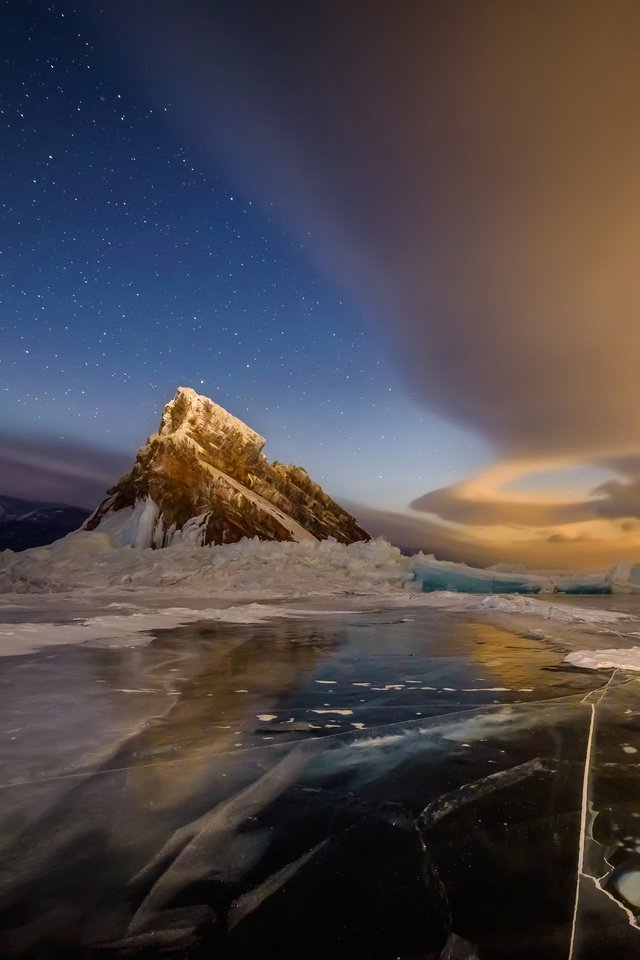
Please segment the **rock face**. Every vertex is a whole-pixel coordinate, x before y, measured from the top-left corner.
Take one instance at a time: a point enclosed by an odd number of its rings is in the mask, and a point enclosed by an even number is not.
[[[158,433],[151,436],[138,453],[132,470],[108,491],[106,498],[86,522],[84,528],[104,530],[124,545],[162,547],[171,543],[220,544],[255,536],[270,540],[317,540],[332,537],[344,543],[370,539],[353,517],[326,495],[301,467],[268,462],[263,454],[264,438],[209,399],[181,386],[172,401],[165,407]]]

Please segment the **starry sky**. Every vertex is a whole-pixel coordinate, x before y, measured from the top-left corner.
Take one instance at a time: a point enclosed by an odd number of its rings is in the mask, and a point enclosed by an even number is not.
[[[268,438],[267,456],[301,464],[372,531],[400,543],[475,563],[509,560],[547,566],[594,565],[640,554],[640,441],[634,415],[640,400],[638,286],[640,130],[640,8],[623,0],[521,6],[499,0],[451,5],[427,2],[242,0],[59,2],[4,0],[1,37],[0,242],[0,492],[93,506],[130,462],[180,383],[216,400]]]

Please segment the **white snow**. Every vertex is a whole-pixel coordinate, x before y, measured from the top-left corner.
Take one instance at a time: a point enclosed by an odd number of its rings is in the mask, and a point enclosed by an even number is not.
[[[640,647],[636,646],[625,649],[617,648],[593,650],[577,650],[566,655],[565,660],[576,666],[591,669],[606,669],[610,668],[631,671],[640,671]]]

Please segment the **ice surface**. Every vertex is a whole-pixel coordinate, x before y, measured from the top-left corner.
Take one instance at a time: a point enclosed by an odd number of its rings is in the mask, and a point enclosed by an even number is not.
[[[21,959],[57,955],[205,955],[254,956],[283,929],[276,946],[280,957],[386,956],[458,958],[488,955],[481,937],[499,931],[502,957],[567,956],[570,919],[580,882],[586,885],[573,918],[584,956],[637,957],[637,941],[620,949],[608,909],[619,909],[613,897],[636,897],[632,878],[637,804],[634,775],[639,744],[633,730],[637,684],[562,667],[559,646],[470,628],[466,618],[415,611],[411,618],[389,614],[386,592],[375,615],[356,625],[295,625],[176,632],[147,649],[114,652],[66,650],[6,665],[3,693],[3,797],[10,806],[0,874],[9,940],[28,943]],[[454,903],[454,926],[479,944],[477,951],[434,923]],[[439,685],[427,695],[402,687],[427,676]],[[613,850],[620,865],[606,885],[604,855]],[[492,603],[540,604],[539,598],[490,597]],[[479,605],[485,597],[441,594],[461,602]],[[35,609],[50,602],[45,594],[25,598]],[[369,679],[390,692],[351,687]],[[437,602],[438,594],[417,594],[420,606]],[[336,691],[316,686],[316,680],[332,678]],[[521,703],[524,683],[537,691]]]

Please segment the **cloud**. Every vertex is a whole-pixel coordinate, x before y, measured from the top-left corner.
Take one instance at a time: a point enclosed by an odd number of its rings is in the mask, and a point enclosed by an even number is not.
[[[636,520],[625,520],[620,522],[619,528],[622,533],[627,533],[637,531],[640,529],[640,521]]]
[[[345,503],[345,507],[350,510],[367,532],[374,537],[382,536],[401,548],[413,552],[421,549],[428,553],[434,553],[439,559],[470,563],[479,566],[485,566],[497,561],[499,558],[495,549],[485,544],[472,544],[464,534],[447,528],[432,519],[421,517],[417,518],[390,511],[385,511],[352,503]]]
[[[562,533],[554,533],[547,538],[547,543],[553,543],[572,544],[588,542],[591,538],[585,534],[576,536],[572,536]]]
[[[612,480],[601,485],[597,488],[597,492],[603,495],[597,510],[599,516],[612,519],[635,517],[640,517],[640,476],[626,481]]]
[[[527,475],[532,465],[508,461],[490,468],[469,480],[430,492],[414,500],[409,507],[414,510],[435,514],[448,521],[475,526],[489,526],[510,525],[535,528],[572,524],[605,518],[613,520],[640,516],[640,475],[630,473],[638,469],[635,461],[630,459],[622,462],[615,468],[626,473],[625,479],[613,479],[597,485],[585,499],[575,496],[562,499],[557,491],[551,494],[514,492],[507,484]],[[558,468],[558,463],[547,464],[549,471]]]
[[[507,499],[486,500],[469,498],[465,495],[465,484],[456,484],[427,493],[415,500],[409,505],[414,510],[435,514],[449,521],[464,524],[492,526],[509,524],[523,526],[537,527],[578,522],[591,519],[596,515],[592,501],[582,501],[558,503],[539,502],[524,499],[516,501]]]
[[[47,437],[18,437],[0,433],[0,470],[1,484],[0,493],[21,498],[62,502],[78,506],[95,507],[104,496],[106,489],[114,483],[130,464],[131,456],[102,450],[79,442],[58,440]]]
[[[276,206],[322,264],[361,298],[424,405],[485,436],[494,446],[499,463],[564,458],[565,462],[631,464],[640,454],[636,421],[640,400],[640,284],[636,260],[640,243],[638,91],[640,87],[640,5],[628,0],[607,4],[592,0],[437,4],[410,0],[402,4],[299,2],[159,2],[109,4],[116,39],[134,63],[143,49],[158,68],[143,80],[160,102],[169,96],[186,131],[253,194]],[[413,506],[465,523],[566,524],[591,516],[638,516],[637,485],[611,482],[590,499],[553,505],[473,496],[456,486],[424,495]]]
[[[427,553],[433,553],[440,559],[467,563],[474,566],[485,567],[501,562],[512,564],[523,564],[531,569],[581,569],[606,570],[619,561],[636,561],[640,552],[639,525],[635,525],[616,538],[603,536],[601,528],[587,533],[578,529],[570,533],[557,532],[511,541],[498,537],[480,540],[464,529],[452,529],[429,517],[388,512],[351,504],[350,508],[364,528],[373,536],[383,536],[397,545],[411,550],[422,549]]]
[[[640,87],[640,6],[622,1],[612,4],[575,0],[521,4],[498,0],[491,3],[372,5],[366,0],[346,4],[279,2],[157,4],[115,4],[123,20],[156,48],[159,86],[168,75],[185,124],[254,187],[269,191],[324,260],[367,299],[426,402],[485,435],[510,456],[572,452],[583,459],[640,446],[632,429],[640,395],[637,252],[640,239],[640,208],[635,204],[640,156],[636,92]]]

